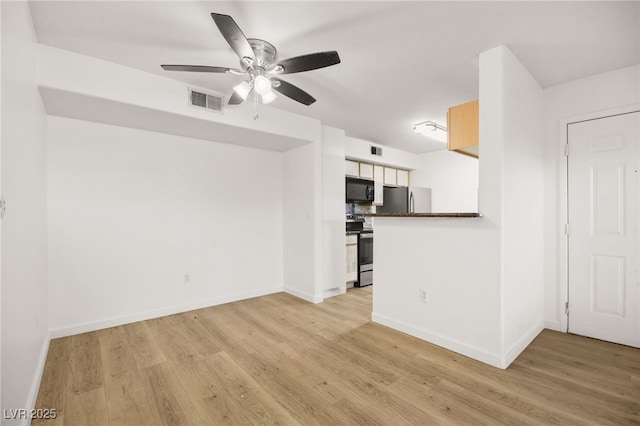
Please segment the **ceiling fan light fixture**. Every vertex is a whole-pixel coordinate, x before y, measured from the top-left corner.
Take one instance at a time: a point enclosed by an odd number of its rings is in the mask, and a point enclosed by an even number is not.
[[[277,96],[276,96],[274,92],[270,90],[270,91],[265,94],[261,95],[261,99],[263,104],[267,104],[270,103],[275,100]]]
[[[262,75],[258,75],[255,79],[254,83],[254,87],[256,91],[258,94],[263,96],[267,94],[272,92],[271,87],[271,81],[267,78]]]
[[[244,100],[246,100],[251,90],[251,86],[247,81],[243,81],[243,82],[235,86],[234,87],[234,91]]]

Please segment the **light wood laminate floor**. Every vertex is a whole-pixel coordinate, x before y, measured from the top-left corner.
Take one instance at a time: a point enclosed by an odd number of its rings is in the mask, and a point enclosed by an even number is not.
[[[372,288],[355,289],[317,305],[281,293],[59,339],[51,342],[36,408],[57,408],[56,420],[34,420],[32,424],[97,425],[142,425],[295,424],[312,425],[481,424],[538,425],[555,424],[640,425],[640,350],[562,333],[544,331],[507,370],[500,370],[376,324],[370,322]]]

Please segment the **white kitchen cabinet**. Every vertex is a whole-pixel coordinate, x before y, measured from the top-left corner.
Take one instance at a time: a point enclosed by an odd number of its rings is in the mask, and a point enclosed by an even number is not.
[[[360,178],[373,180],[374,178],[374,168],[373,164],[365,163],[360,163],[359,174]]]
[[[384,183],[385,185],[389,185],[396,186],[397,184],[397,171],[395,168],[389,167],[384,167]]]
[[[384,167],[379,165],[374,165],[374,175],[373,180],[376,182],[384,182]]]
[[[410,171],[406,170],[397,169],[397,185],[400,186],[409,186],[409,172]]]
[[[384,171],[384,167],[379,165],[373,165],[374,171],[374,200],[371,205],[379,206],[383,205],[383,195]]]
[[[355,282],[357,279],[357,255],[358,257],[357,248],[357,240],[358,236],[354,234],[346,235],[346,283]]]
[[[345,160],[345,171],[346,175],[355,177],[359,177],[359,167],[360,163],[356,161],[349,160]]]
[[[372,201],[372,205],[375,206],[382,206],[384,201],[383,196],[384,195],[383,182],[381,181],[374,181],[374,200]]]

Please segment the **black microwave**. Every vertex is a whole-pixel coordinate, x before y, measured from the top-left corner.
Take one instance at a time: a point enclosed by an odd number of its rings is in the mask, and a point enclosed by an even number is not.
[[[355,178],[346,178],[346,202],[374,202],[374,185],[372,181]]]

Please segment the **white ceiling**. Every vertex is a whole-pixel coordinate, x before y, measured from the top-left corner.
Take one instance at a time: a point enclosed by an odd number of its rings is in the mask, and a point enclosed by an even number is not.
[[[274,107],[319,119],[325,124],[344,129],[348,135],[416,153],[444,148],[442,144],[417,135],[411,129],[416,122],[431,120],[446,126],[447,107],[478,98],[478,54],[503,43],[510,48],[543,87],[640,63],[640,1],[503,2],[355,1],[213,2],[121,1],[30,2],[38,42],[172,78],[228,95],[241,76],[162,71],[159,64],[181,64],[238,67],[238,60],[209,16],[211,12],[231,15],[247,37],[267,40],[276,46],[280,59],[326,50],[338,50],[342,63],[332,67],[282,77],[316,97],[317,103],[307,107],[281,96],[273,103]]]

